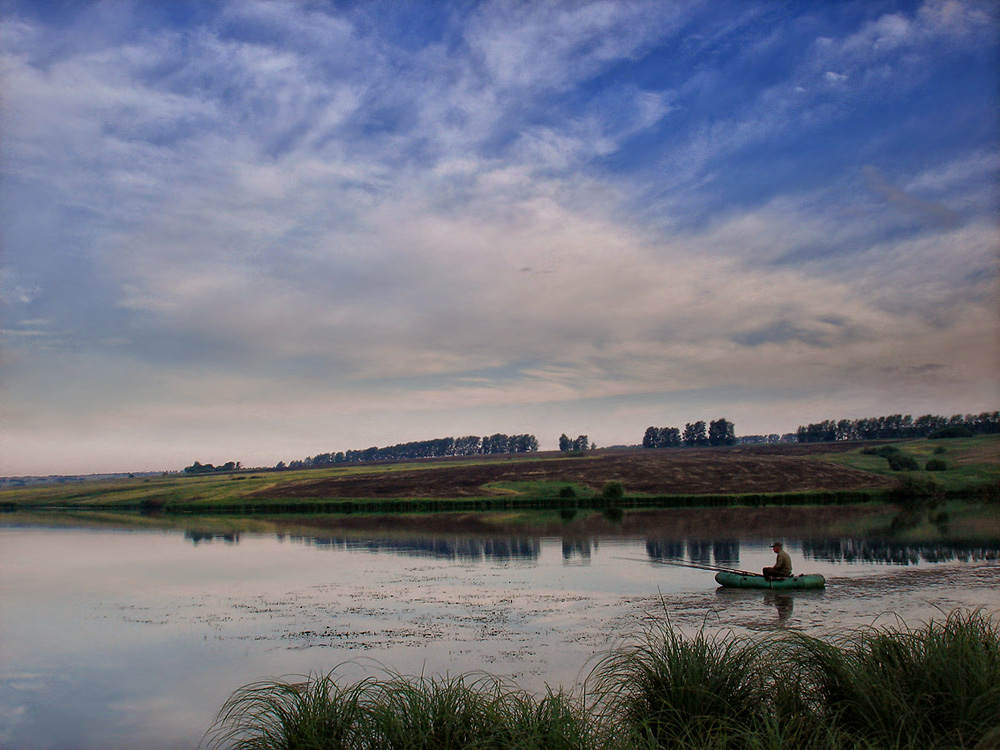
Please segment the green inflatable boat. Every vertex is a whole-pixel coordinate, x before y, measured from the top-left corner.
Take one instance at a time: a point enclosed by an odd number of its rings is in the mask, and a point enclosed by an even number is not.
[[[715,575],[715,579],[722,587],[732,588],[775,589],[819,589],[824,587],[826,582],[824,576],[817,574],[806,574],[780,579],[767,580],[763,575],[751,574],[747,575],[731,572],[720,571]]]

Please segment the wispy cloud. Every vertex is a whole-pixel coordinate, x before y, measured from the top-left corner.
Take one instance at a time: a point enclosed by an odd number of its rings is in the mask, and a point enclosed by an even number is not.
[[[950,2],[836,14],[821,6],[778,12],[769,5],[640,3],[481,3],[459,7],[396,7],[382,16],[365,4],[343,11],[300,3],[260,1],[189,7],[190,17],[147,4],[95,4],[44,16],[13,1],[3,22],[4,302],[8,444],[70,443],[89,431],[108,457],[86,454],[96,468],[109,468],[117,434],[144,435],[172,458],[224,438],[247,464],[309,452],[477,430],[538,431],[543,443],[568,428],[610,442],[636,442],[647,424],[691,419],[712,397],[744,432],[791,430],[841,391],[852,408],[954,410],[994,407],[996,347],[982,343],[996,322],[995,135],[995,101],[972,82],[953,118],[945,116],[952,68],[986,71],[997,16],[983,4]],[[34,448],[17,448],[8,473],[46,464]]]

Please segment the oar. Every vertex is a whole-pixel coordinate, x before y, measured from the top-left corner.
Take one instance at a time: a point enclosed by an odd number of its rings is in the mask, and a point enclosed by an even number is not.
[[[714,566],[696,563],[690,563],[652,558],[644,560],[639,558],[618,558],[621,559],[642,562],[650,562],[659,564],[679,566],[711,571],[724,572],[747,576],[753,576],[760,575],[752,572],[717,566]]]

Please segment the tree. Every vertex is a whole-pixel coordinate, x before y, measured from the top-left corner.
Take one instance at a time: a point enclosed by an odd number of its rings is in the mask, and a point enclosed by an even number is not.
[[[565,433],[560,436],[559,441],[559,450],[564,452],[571,450],[572,446],[572,442],[568,436]]]
[[[706,423],[700,420],[694,423],[686,423],[683,434],[683,444],[689,447],[705,445],[709,442],[706,433]]]
[[[708,433],[708,443],[713,446],[736,445],[736,440],[734,424],[723,418],[710,422]]]
[[[650,425],[647,429],[644,435],[642,443],[643,447],[648,448],[652,448],[661,447],[658,445],[659,433],[659,428]]]
[[[585,451],[589,449],[589,441],[588,436],[584,435],[579,435],[573,442],[573,450],[578,451]]]

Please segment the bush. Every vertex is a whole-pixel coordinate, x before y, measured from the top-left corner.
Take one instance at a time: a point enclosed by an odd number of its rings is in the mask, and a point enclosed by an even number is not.
[[[944,471],[948,469],[948,465],[945,460],[936,458],[928,460],[925,466],[926,471]]]
[[[942,455],[948,452],[946,447],[938,445],[934,448],[933,453],[936,455]]]
[[[624,486],[622,482],[618,481],[608,481],[602,489],[602,498],[609,500],[619,500],[624,497]]]
[[[907,454],[900,453],[897,453],[887,456],[889,466],[892,471],[910,471],[919,470],[919,464],[915,458]]]
[[[565,499],[569,499],[577,497],[577,494],[573,487],[568,484],[560,489],[559,493],[559,497]]]

